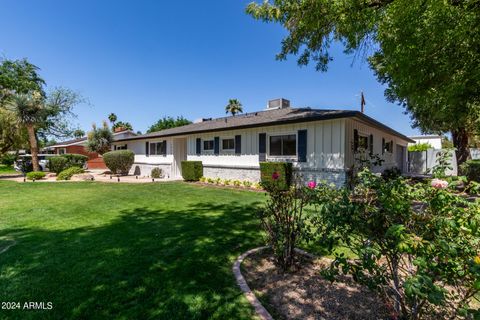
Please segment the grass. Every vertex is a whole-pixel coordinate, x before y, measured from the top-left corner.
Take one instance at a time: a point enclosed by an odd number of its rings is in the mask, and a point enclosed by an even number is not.
[[[264,198],[262,193],[203,187],[181,183],[141,184],[64,183],[18,183],[0,180],[0,251],[9,246],[0,256],[0,301],[27,302],[53,302],[53,310],[1,310],[0,319],[30,319],[37,318],[60,319],[252,319],[253,311],[235,283],[231,270],[234,259],[244,251],[264,244],[254,209]]]
[[[14,170],[13,166],[9,166],[0,164],[0,175],[9,174],[17,174],[19,173]]]

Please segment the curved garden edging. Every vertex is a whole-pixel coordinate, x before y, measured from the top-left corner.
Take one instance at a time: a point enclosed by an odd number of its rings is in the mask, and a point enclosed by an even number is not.
[[[232,269],[237,283],[240,288],[250,303],[254,308],[256,313],[260,319],[265,320],[274,320],[273,318],[263,305],[259,301],[251,290],[241,272],[241,265],[245,258],[252,254],[269,248],[269,246],[262,246],[249,250],[238,257],[235,262]],[[293,249],[299,253],[313,259],[317,257],[316,256],[305,251],[297,248]]]

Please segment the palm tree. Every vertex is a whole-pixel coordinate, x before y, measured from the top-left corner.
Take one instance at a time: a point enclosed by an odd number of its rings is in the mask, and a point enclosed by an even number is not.
[[[112,127],[116,126],[115,125],[116,120],[117,122],[117,118],[116,114],[112,113],[108,116],[109,121],[112,123]]]
[[[242,105],[239,100],[235,99],[229,99],[229,103],[228,104],[225,108],[227,114],[230,113],[234,116],[238,113],[243,113],[243,110]]]
[[[16,94],[10,97],[6,104],[7,109],[13,112],[19,124],[27,129],[28,137],[32,159],[33,170],[38,171],[40,170],[38,158],[38,143],[36,133],[37,126],[40,124],[45,117],[45,112],[44,103],[42,95],[38,93],[32,94]]]

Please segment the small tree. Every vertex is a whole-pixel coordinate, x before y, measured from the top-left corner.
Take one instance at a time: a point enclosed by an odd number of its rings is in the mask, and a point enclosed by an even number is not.
[[[108,124],[104,120],[103,125],[100,129],[94,123],[92,126],[92,131],[88,132],[87,149],[90,152],[95,152],[101,155],[111,150],[111,145],[113,141],[113,136]]]
[[[163,117],[163,118],[159,120],[148,129],[147,132],[148,133],[154,132],[166,129],[177,127],[186,125],[191,124],[191,121],[187,119],[182,116],[180,116],[176,118],[176,119],[172,117]]]
[[[226,114],[231,113],[233,117],[234,116],[238,113],[242,113],[243,111],[242,105],[239,100],[235,99],[229,99],[228,105],[225,108]]]
[[[78,129],[73,132],[73,136],[77,139],[81,138],[85,136],[85,132],[83,130],[79,129]]]

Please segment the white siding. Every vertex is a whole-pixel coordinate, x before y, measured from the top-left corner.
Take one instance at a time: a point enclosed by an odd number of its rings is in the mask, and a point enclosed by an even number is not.
[[[374,169],[374,170],[379,172],[391,167],[397,166],[396,159],[396,154],[397,150],[396,145],[400,145],[406,147],[409,142],[397,136],[375,127],[356,119],[349,118],[345,120],[346,122],[346,138],[345,142],[346,154],[346,167],[348,168],[352,166],[354,161],[353,148],[353,142],[354,130],[357,129],[360,135],[373,135],[373,153],[381,156],[385,161],[382,166]],[[393,140],[393,153],[382,153],[382,138],[384,138],[386,143]],[[407,160],[407,152],[404,153],[404,166]]]
[[[173,147],[171,138],[155,138],[157,139],[140,140],[136,140],[120,142],[115,142],[111,145],[123,145],[127,144],[127,149],[133,151],[135,154],[135,163],[150,164],[172,164],[173,160],[173,152],[172,154]],[[159,155],[152,155],[146,156],[146,141],[150,142],[160,142],[165,140],[167,143],[167,156]]]
[[[232,167],[259,167],[259,145],[258,138],[260,133],[267,133],[267,160],[283,160],[280,158],[270,157],[268,154],[268,135],[297,134],[298,130],[307,130],[307,162],[303,163],[298,163],[294,161],[296,167],[304,169],[338,169],[340,170],[344,168],[344,159],[345,145],[344,141],[345,123],[344,119],[335,120],[320,121],[246,129],[225,131],[201,134],[195,134],[188,136],[187,148],[188,160],[195,160],[202,161],[204,165]],[[241,155],[237,155],[233,152],[227,152],[220,150],[220,155],[214,155],[213,152],[208,153],[204,152],[200,155],[196,155],[196,138],[202,139],[202,147],[204,140],[213,140],[215,136],[220,138],[220,147],[222,138],[232,138],[236,135],[241,135]]]

